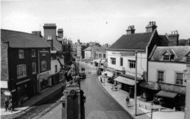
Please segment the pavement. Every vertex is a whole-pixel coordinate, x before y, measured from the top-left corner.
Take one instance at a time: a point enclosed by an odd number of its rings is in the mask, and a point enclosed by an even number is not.
[[[18,115],[26,112],[26,111],[31,109],[33,105],[37,104],[38,103],[42,100],[44,99],[56,91],[62,87],[63,87],[63,84],[61,83],[59,84],[58,84],[52,87],[50,87],[44,90],[38,95],[35,96],[23,103],[22,107],[18,107],[13,110],[15,111],[10,112],[12,111],[5,111],[5,108],[0,108],[0,113],[1,117],[5,118],[12,115]]]
[[[113,84],[111,84],[106,81],[103,83],[101,83],[103,88],[117,101],[120,105],[136,119],[151,119],[151,108],[157,110],[152,113],[152,119],[184,119],[184,112],[180,111],[176,111],[172,109],[165,108],[159,105],[153,105],[153,107],[152,107],[150,102],[145,102],[140,100],[139,101],[140,97],[138,97],[137,104],[137,116],[134,116],[134,99],[132,99],[131,97],[129,106],[128,107],[125,99],[126,99],[127,92],[123,90],[120,89],[116,91],[117,90],[112,90]]]

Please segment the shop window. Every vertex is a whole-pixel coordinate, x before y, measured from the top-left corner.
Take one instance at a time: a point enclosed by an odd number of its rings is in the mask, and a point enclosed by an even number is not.
[[[27,64],[20,64],[18,65],[17,66],[17,78],[19,79],[27,76],[26,65]]]
[[[102,58],[102,54],[99,54],[99,58]]]
[[[123,58],[120,58],[120,66],[123,66]]]
[[[163,82],[164,80],[164,71],[158,71],[157,78],[158,78],[157,81],[159,82]]]
[[[55,65],[55,72],[57,72],[58,68],[57,70],[57,65]]]
[[[32,74],[36,74],[36,63],[34,62],[32,62]]]
[[[183,73],[176,73],[176,84],[179,85],[183,85]]]
[[[103,58],[106,58],[106,54],[103,54]]]
[[[111,60],[111,64],[114,64],[115,66],[116,62],[116,58],[110,58]]]
[[[19,49],[18,51],[19,59],[24,59],[24,50]]]
[[[41,60],[41,71],[46,71],[48,67],[47,65],[47,61],[43,60],[42,62]]]
[[[31,52],[32,57],[36,57],[36,50],[34,49],[32,49],[32,54]]]
[[[129,62],[129,68],[135,68],[136,66],[136,61],[134,60],[128,60]]]

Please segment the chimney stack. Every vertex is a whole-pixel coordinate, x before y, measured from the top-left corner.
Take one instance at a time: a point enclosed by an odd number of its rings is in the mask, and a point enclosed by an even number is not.
[[[61,28],[59,29],[58,30],[58,36],[59,38],[63,38],[63,29]]]
[[[134,34],[135,33],[135,29],[134,25],[132,25],[128,26],[128,27],[127,31],[126,29],[127,35]]]
[[[168,46],[177,46],[179,43],[179,35],[177,30],[173,31],[172,30],[171,34],[168,35],[168,41],[169,39]]]
[[[147,33],[152,32],[157,28],[156,22],[154,21],[150,21],[148,25],[146,27],[146,32],[149,32]]]
[[[50,45],[51,46],[51,50],[53,50],[53,44],[55,39],[56,41],[56,28],[57,28],[55,23],[51,23],[49,24],[44,24],[43,29],[44,27],[44,37]]]

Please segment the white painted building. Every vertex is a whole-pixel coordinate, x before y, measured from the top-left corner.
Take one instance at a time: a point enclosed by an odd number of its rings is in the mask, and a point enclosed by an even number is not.
[[[185,98],[185,94],[186,90],[185,89],[186,85],[186,81],[184,77],[185,72],[187,68],[187,60],[188,60],[187,56],[190,52],[190,46],[168,46],[166,47],[156,47],[149,57],[150,59],[148,62],[148,83],[150,84],[152,83],[157,84],[158,88],[159,87],[157,91],[156,90],[152,91],[153,89],[149,88],[152,87],[147,85],[145,86],[146,92],[145,90],[146,96],[144,97],[150,97],[146,95],[149,95],[153,96],[152,98],[156,96],[162,98],[165,102],[166,106],[180,108],[184,108]]]

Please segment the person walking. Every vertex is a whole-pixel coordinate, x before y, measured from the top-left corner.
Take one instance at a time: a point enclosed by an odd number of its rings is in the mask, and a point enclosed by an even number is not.
[[[130,99],[130,97],[128,93],[127,92],[126,101],[128,107],[129,107]]]
[[[7,98],[6,97],[4,102],[5,106],[5,111],[8,111],[8,108],[9,102]]]
[[[12,99],[9,100],[8,108],[12,113],[13,109]]]

